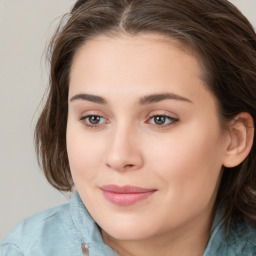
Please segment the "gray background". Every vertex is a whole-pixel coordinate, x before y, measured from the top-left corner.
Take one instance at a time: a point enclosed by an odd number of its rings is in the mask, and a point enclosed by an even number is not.
[[[38,116],[38,106],[47,84],[47,71],[43,57],[43,53],[46,45],[57,22],[62,14],[67,13],[76,0],[0,0],[0,240],[2,240],[9,230],[20,220],[35,213],[62,203],[67,202],[69,195],[64,195],[50,187],[45,180],[37,164],[34,151],[33,142],[33,132],[35,123]],[[235,3],[254,25],[256,25],[256,0],[234,0],[231,2]]]

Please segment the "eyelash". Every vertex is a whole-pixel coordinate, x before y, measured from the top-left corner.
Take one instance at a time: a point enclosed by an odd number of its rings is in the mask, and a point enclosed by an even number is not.
[[[158,114],[154,114],[156,115],[151,115],[148,122],[150,124],[157,127],[158,129],[162,129],[167,128],[176,124],[179,120],[180,119],[176,118],[166,115]],[[168,123],[163,125],[151,124],[150,121],[151,119],[160,118],[158,117],[163,118],[164,118],[166,122],[166,119],[170,121]]]
[[[89,118],[95,117],[98,118],[105,119],[105,118],[99,115],[86,115],[88,116],[84,116],[80,118],[80,122],[81,120],[83,124],[84,125],[89,128],[98,128],[103,124],[91,124],[87,121],[85,121]]]
[[[174,118],[170,116],[166,115],[164,115],[158,114],[160,115],[154,114],[156,115],[151,115],[147,121],[149,124],[154,126],[159,129],[162,129],[167,128],[176,124],[179,120],[178,118]],[[89,128],[94,129],[100,128],[103,124],[104,126],[104,122],[103,122],[99,124],[92,124],[87,121],[87,119],[92,118],[103,119],[107,119],[99,115],[88,115],[80,118],[80,122],[81,120],[83,124],[84,125]],[[158,117],[166,119],[165,120],[165,121],[169,119],[169,121],[167,124],[161,125],[154,124],[150,123],[150,121],[151,119],[160,118]],[[108,121],[107,122],[108,124]]]

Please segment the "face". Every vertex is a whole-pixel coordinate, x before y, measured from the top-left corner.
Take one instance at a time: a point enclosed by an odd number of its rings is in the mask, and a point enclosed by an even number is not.
[[[211,215],[221,174],[221,169],[227,144],[226,135],[220,128],[215,99],[202,80],[201,68],[196,57],[183,48],[176,41],[153,34],[145,34],[137,36],[121,36],[117,38],[99,37],[87,41],[74,57],[70,77],[69,103],[67,130],[67,148],[71,171],[75,185],[83,202],[94,219],[106,234],[116,239],[127,240],[145,239],[183,230],[210,222]]]

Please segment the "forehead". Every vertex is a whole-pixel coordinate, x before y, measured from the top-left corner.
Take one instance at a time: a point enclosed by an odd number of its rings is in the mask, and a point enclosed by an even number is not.
[[[75,61],[80,56],[86,52],[89,53],[89,51],[95,54],[95,49],[98,53],[102,53],[108,51],[113,56],[119,54],[119,58],[121,56],[120,52],[116,51],[119,49],[123,50],[124,46],[126,49],[124,53],[128,53],[129,50],[136,54],[136,50],[141,52],[142,48],[145,50],[151,50],[152,54],[154,52],[152,50],[157,49],[159,54],[169,49],[172,50],[174,48],[178,51],[185,53],[198,59],[199,55],[184,43],[174,38],[169,37],[162,34],[150,33],[139,33],[134,35],[126,34],[121,34],[110,36],[100,35],[93,37],[85,42],[81,47],[77,50],[73,59]],[[100,47],[102,51],[98,51]]]
[[[87,81],[95,84],[100,81],[104,80],[104,86],[109,81],[119,83],[122,79],[122,84],[135,83],[139,86],[141,82],[146,83],[156,83],[160,88],[162,82],[167,79],[168,74],[171,70],[178,75],[172,77],[172,79],[168,78],[170,83],[177,77],[181,78],[193,75],[200,79],[202,77],[200,64],[196,55],[190,50],[178,41],[171,38],[156,34],[142,34],[133,36],[127,35],[122,35],[118,37],[114,37],[98,36],[85,42],[83,46],[79,49],[73,59],[70,77],[70,83],[71,87],[78,83],[87,83]]]

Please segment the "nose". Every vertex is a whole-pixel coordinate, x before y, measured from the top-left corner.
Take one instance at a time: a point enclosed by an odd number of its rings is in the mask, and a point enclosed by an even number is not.
[[[106,148],[105,157],[105,162],[108,167],[117,171],[121,171],[136,170],[140,169],[143,165],[143,157],[142,152],[140,148],[140,144],[138,140],[139,135],[133,130],[128,127],[120,127],[112,131],[111,135],[108,139],[108,144]]]

